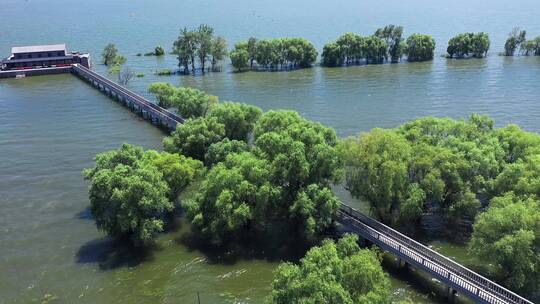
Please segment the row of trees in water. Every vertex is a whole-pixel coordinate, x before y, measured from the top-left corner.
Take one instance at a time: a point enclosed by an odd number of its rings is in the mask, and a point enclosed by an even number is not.
[[[331,67],[344,65],[365,63],[370,64],[379,64],[389,60],[393,63],[399,62],[406,53],[409,61],[424,61],[433,59],[435,45],[435,41],[430,35],[414,34],[404,40],[402,36],[404,29],[400,26],[389,25],[376,31],[373,35],[365,37],[352,33],[347,33],[341,36],[334,42],[326,44],[323,49],[321,61],[322,65]]]
[[[505,47],[504,56],[513,56],[518,49],[521,54],[528,56],[529,55],[540,56],[540,36],[529,40],[527,40],[526,35],[526,31],[515,27],[509,35],[505,43],[504,49]]]
[[[196,233],[219,250],[242,240],[267,237],[284,241],[293,239],[316,244],[333,229],[339,203],[330,186],[343,180],[352,194],[368,201],[374,217],[410,234],[422,234],[421,220],[425,213],[438,209],[443,216],[446,230],[450,235],[456,232],[456,221],[464,217],[475,219],[469,252],[493,265],[496,279],[514,290],[533,293],[540,282],[540,214],[540,135],[526,132],[513,125],[495,129],[492,119],[474,114],[469,120],[421,118],[393,129],[375,129],[356,138],[338,139],[334,130],[304,118],[294,111],[270,111],[263,113],[258,107],[234,102],[219,102],[218,98],[195,89],[178,88],[162,84],[152,84],[150,90],[162,104],[173,108],[189,119],[164,140],[164,152],[147,151],[129,145],[97,155],[95,167],[85,170],[85,177],[90,180],[91,211],[99,228],[116,237],[127,236],[137,243],[146,244],[164,230],[175,208],[182,208]],[[335,244],[328,241],[310,251],[299,265],[282,264],[275,275],[270,296],[271,303],[291,303],[317,295],[322,302],[332,302],[336,295],[349,299],[343,303],[364,303],[365,297],[375,297],[377,303],[386,303],[390,291],[374,252],[359,250],[350,237]],[[189,199],[178,200],[179,194],[197,180],[197,194]],[[345,271],[351,278],[331,275]]]
[[[250,69],[271,71],[276,70],[287,70],[311,67],[317,60],[318,52],[311,42],[302,38],[259,39],[252,37],[236,44],[233,50],[229,52],[227,48],[227,41],[222,37],[214,35],[214,28],[202,23],[197,29],[183,28],[174,44],[172,53],[178,56],[178,65],[184,74],[194,73],[197,69],[204,73],[210,71],[221,71],[219,63],[229,56],[235,71],[245,71]],[[352,33],[346,33],[333,42],[324,45],[321,57],[321,65],[331,67],[355,64],[380,64],[386,62],[397,63],[405,56],[409,62],[433,60],[436,43],[432,36],[423,34],[412,34],[406,40],[403,36],[403,26],[388,25],[376,30],[374,34],[369,36],[362,36]],[[490,45],[489,34],[482,32],[477,33],[463,33],[449,39],[446,55],[450,58],[465,58],[472,57],[481,58],[487,56]],[[523,55],[531,55],[540,56],[540,36],[527,40],[526,31],[515,28],[509,35],[504,47],[503,55],[512,56],[518,51]],[[127,58],[117,54],[118,50],[114,44],[107,44],[102,53],[103,63],[109,67],[111,72],[119,73]],[[159,45],[154,51],[145,55],[161,56],[166,52]]]
[[[311,67],[317,59],[318,54],[312,43],[305,39],[301,38],[287,38],[258,40],[252,37],[247,41],[243,41],[236,44],[234,49],[230,54],[231,61],[234,68],[240,72],[248,68],[261,70],[284,70]]]

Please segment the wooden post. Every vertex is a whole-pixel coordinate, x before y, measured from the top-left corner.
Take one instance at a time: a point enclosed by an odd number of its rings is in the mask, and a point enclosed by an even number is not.
[[[200,298],[199,291],[197,291],[197,294],[198,304],[202,303],[200,302]]]

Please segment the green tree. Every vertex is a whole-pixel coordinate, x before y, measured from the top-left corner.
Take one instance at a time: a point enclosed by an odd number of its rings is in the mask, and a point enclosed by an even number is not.
[[[388,47],[388,54],[387,56],[391,58],[391,63],[398,63],[402,56],[404,51],[402,41],[403,43],[402,33],[403,35],[403,27],[394,25],[388,25],[383,28],[377,29],[374,35],[379,38],[384,39]]]
[[[520,197],[510,192],[501,197],[494,198],[490,203],[488,211],[478,216],[474,225],[474,231],[470,246],[471,252],[481,258],[492,263],[496,268],[499,279],[507,286],[518,291],[532,292],[537,291],[540,284],[540,204],[536,197]]]
[[[205,161],[211,168],[201,188],[200,197],[186,204],[189,219],[202,234],[213,243],[218,245],[235,240],[241,235],[252,236],[258,233],[266,234],[281,230],[314,242],[327,229],[333,225],[333,220],[340,203],[329,188],[330,184],[339,180],[342,174],[341,165],[335,148],[336,136],[334,131],[321,125],[302,118],[294,111],[271,111],[262,115],[255,125],[253,136],[255,140],[252,148],[233,140],[225,139],[220,142],[223,135],[210,144],[199,149],[206,151]],[[174,134],[165,147],[177,147],[184,144],[190,148],[194,145],[185,140],[188,136]],[[225,117],[229,114],[208,117],[223,129],[222,134],[227,134],[226,127],[218,121],[217,117]],[[182,147],[177,151],[187,155],[195,155]],[[182,133],[183,124],[174,133]],[[193,137],[200,139],[199,132],[190,132],[198,135]],[[243,108],[233,104],[232,109]]]
[[[477,33],[463,33],[456,36],[450,39],[448,45],[447,49],[448,57],[453,58],[451,57],[462,58],[472,56],[477,58],[481,58],[486,56],[490,46],[490,42],[488,34],[483,32]]]
[[[435,44],[435,40],[429,35],[419,34],[413,34],[406,39],[407,48],[406,46],[407,54],[407,60],[411,62],[432,60],[434,55]]]
[[[265,210],[269,209],[279,195],[279,190],[271,186],[267,180],[269,168],[266,162],[249,153],[231,154],[227,159],[211,168],[201,185],[196,200],[183,203],[187,215],[196,229],[198,230],[214,244],[219,245],[236,238],[247,231],[248,227],[263,226]]]
[[[370,133],[366,133],[357,138],[350,138],[343,142],[340,151],[347,168],[347,188],[353,195],[367,199],[371,204],[372,210],[377,217],[387,223],[394,223],[398,220],[394,216],[401,202],[409,200],[408,193],[409,188],[408,175],[409,168],[408,160],[411,156],[412,148],[404,137],[390,130],[374,129]]]
[[[387,52],[388,46],[384,40],[375,36],[369,36],[364,39],[363,49],[362,52],[366,59],[366,63],[383,63],[387,56]]]
[[[212,71],[217,71],[218,67],[217,66],[218,62],[224,59],[227,55],[228,54],[227,49],[227,44],[226,40],[222,37],[217,37],[212,40],[212,44],[210,53],[211,57],[211,67]]]
[[[200,118],[190,119],[183,124],[178,126],[174,132],[168,137],[164,139],[164,147],[167,152],[172,153],[177,153],[203,161],[208,150],[211,145],[220,141],[225,137],[225,126],[214,117],[207,118],[201,117]]]
[[[99,229],[104,231],[109,235],[115,237],[129,236],[134,243],[141,244],[151,241],[155,234],[163,231],[165,215],[173,210],[173,204],[167,197],[170,190],[167,184],[163,179],[162,173],[154,166],[146,165],[141,161],[145,155],[143,149],[125,144],[118,150],[101,153],[96,156],[96,166],[84,171],[85,178],[90,180],[89,194],[92,214]]]
[[[221,141],[213,144],[208,148],[208,151],[205,156],[205,162],[207,166],[211,167],[217,163],[225,161],[228,155],[237,153],[248,152],[249,148],[248,144],[244,141],[232,140],[226,138]]]
[[[323,51],[321,56],[322,58],[322,62],[321,62],[323,66],[332,67],[340,66],[343,64],[343,60],[342,51],[337,43],[328,43],[323,47]]]
[[[247,141],[249,135],[252,131],[255,124],[263,112],[257,107],[242,103],[226,102],[217,105],[213,107],[209,114],[210,117],[214,117],[225,126],[225,135],[228,139]]]
[[[209,95],[204,92],[194,88],[184,87],[176,88],[173,97],[173,102],[177,108],[178,113],[185,118],[192,118],[203,117],[207,115],[210,111],[214,105],[218,103],[218,97],[211,95]]]
[[[106,45],[102,53],[103,63],[108,66],[112,64],[114,60],[117,56],[118,50],[114,44],[110,43],[107,45]]]
[[[161,172],[163,179],[169,187],[169,194],[168,196],[169,200],[174,202],[178,197],[182,191],[196,179],[202,171],[203,165],[200,161],[178,154],[173,154],[165,152],[160,153],[151,150],[146,152],[144,160]]]
[[[256,59],[255,60],[257,53],[257,44],[258,40],[256,38],[252,37],[250,37],[247,42],[246,51],[248,52],[249,62],[250,69],[253,69],[253,64]]]
[[[504,48],[505,49],[504,54],[506,56],[513,56],[515,52],[516,49],[526,42],[526,32],[525,30],[521,30],[517,27],[512,30],[512,31],[509,35],[505,43]]]
[[[377,304],[390,303],[390,282],[387,275],[383,271],[376,253],[366,249],[360,249],[357,244],[358,238],[349,234],[342,238],[336,243],[326,239],[320,246],[311,248],[298,265],[287,262],[280,264],[274,275],[272,282],[272,290],[266,302],[274,304],[317,303],[336,303],[349,304],[362,303]]]
[[[201,24],[198,29],[196,33],[197,49],[197,54],[199,61],[201,65],[201,69],[203,74],[205,73],[205,64],[208,59],[209,54],[211,54],[213,45],[213,35],[214,29],[206,24]]]
[[[235,69],[240,72],[244,70],[249,67],[249,52],[243,49],[238,49],[240,50],[235,50],[230,53],[229,55],[232,64]]]
[[[189,67],[191,63],[192,72],[195,72],[195,61],[197,50],[198,33],[189,30],[185,27],[179,31],[180,33],[177,39],[173,45],[173,53],[176,54],[179,62],[179,67],[184,69],[184,73],[187,74],[189,73]]]
[[[175,105],[174,100],[174,94],[176,91],[176,87],[175,87],[169,83],[161,82],[155,82],[150,85],[147,92],[154,94],[160,106],[167,108],[171,107]]]

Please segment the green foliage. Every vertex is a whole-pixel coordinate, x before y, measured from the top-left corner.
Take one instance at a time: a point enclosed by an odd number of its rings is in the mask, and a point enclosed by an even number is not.
[[[221,37],[214,37],[214,29],[206,24],[201,24],[196,30],[190,30],[185,27],[179,31],[180,33],[173,45],[173,52],[177,55],[179,68],[183,68],[185,74],[189,74],[191,66],[191,72],[195,73],[196,68],[195,66],[197,59],[200,65],[200,69],[203,74],[206,72],[205,66],[207,61],[210,60],[213,71],[218,71],[216,64],[226,56],[226,48],[227,48],[225,39]]]
[[[176,91],[176,87],[175,87],[169,83],[161,82],[155,82],[150,85],[147,92],[154,94],[158,102],[159,106],[166,108],[172,107],[174,104],[172,99]]]
[[[284,304],[307,303],[378,304],[391,303],[390,296],[390,281],[388,277],[383,271],[376,253],[366,249],[360,249],[357,244],[358,238],[352,235],[347,235],[335,243],[327,239],[319,246],[311,248],[298,266],[288,262],[280,264],[275,273],[272,283],[272,290],[266,302],[274,304]]]
[[[237,71],[241,72],[248,68],[249,66],[249,54],[247,50],[242,49],[238,49],[231,52],[230,52],[229,56],[231,60],[232,65]]]
[[[208,151],[205,156],[205,162],[207,166],[211,167],[216,164],[225,160],[229,154],[233,154],[237,153],[248,152],[249,148],[248,144],[244,141],[232,140],[226,138],[221,141],[213,144],[208,148]]]
[[[168,197],[170,201],[175,201],[182,191],[196,179],[203,170],[203,165],[200,161],[178,154],[173,154],[165,152],[160,153],[150,150],[145,153],[145,161],[154,166],[161,172],[164,181],[166,182],[170,189]]]
[[[390,57],[392,63],[398,63],[404,53],[402,33],[403,35],[403,27],[394,25],[388,25],[383,28],[376,29],[374,36],[384,39],[388,47],[388,55],[385,57]]]
[[[195,88],[183,87],[175,87],[169,83],[159,82],[150,84],[148,91],[156,96],[159,105],[166,108],[175,107],[181,116],[187,119],[192,118],[203,117],[210,111],[214,104],[218,103],[218,98],[215,96],[209,95]]]
[[[451,220],[474,217],[480,208],[479,196],[488,199],[500,191],[506,182],[497,182],[498,177],[515,177],[515,174],[504,174],[504,168],[509,166],[509,161],[521,157],[529,144],[534,143],[529,134],[513,127],[494,129],[492,120],[484,116],[474,115],[467,121],[457,121],[449,119],[423,118],[412,121],[392,130],[375,129],[359,137],[345,140],[340,144],[340,152],[347,165],[347,186],[353,195],[366,198],[370,202],[375,216],[390,224],[409,223],[419,220],[421,214],[431,208],[440,208],[446,211]]]
[[[259,108],[242,103],[226,102],[217,105],[213,107],[209,114],[209,117],[214,117],[225,126],[225,136],[230,139],[247,141],[248,136],[253,129],[256,122],[261,116],[262,112]]]
[[[528,56],[529,55],[540,56],[540,36],[539,36],[535,38],[527,41],[521,45],[521,49],[524,55]]]
[[[382,63],[387,58],[387,54],[388,44],[382,39],[375,36],[369,36],[364,39],[362,47],[362,53],[366,59],[366,63]]]
[[[218,71],[218,63],[222,60],[228,55],[227,48],[227,44],[226,40],[222,37],[216,37],[211,40],[213,41],[212,42],[210,51],[211,59],[211,67],[212,71]]]
[[[456,36],[450,39],[448,44],[447,51],[449,57],[464,58],[470,56],[481,58],[486,56],[490,46],[490,42],[488,34],[483,32],[477,33],[463,33]]]
[[[390,58],[392,63],[398,63],[404,54],[408,54],[408,61],[420,61],[432,59],[435,46],[435,42],[431,36],[416,34],[411,35],[406,42],[402,39],[403,27],[393,25],[389,25],[378,29],[373,36],[363,37],[353,33],[346,33],[338,38],[335,42],[328,43],[323,48],[322,59],[321,64],[325,66],[340,66],[344,64],[357,64],[364,62],[368,64],[373,63],[382,63]]]
[[[432,60],[434,55],[435,41],[432,36],[428,35],[420,34],[413,34],[407,38],[406,43],[406,48],[407,60],[411,62]]]
[[[251,225],[261,225],[262,223],[259,219],[263,218],[265,212],[260,208],[269,208],[279,196],[279,190],[272,187],[267,180],[270,168],[264,160],[258,159],[250,153],[231,154],[225,162],[219,163],[210,170],[200,187],[196,200],[184,203],[186,214],[196,228],[213,243],[220,244],[237,237]]]
[[[211,109],[213,105],[218,103],[218,98],[215,96],[206,94],[206,93],[194,88],[184,87],[180,87],[176,89],[172,98],[173,102],[176,107],[178,112],[182,117],[187,118],[191,118],[204,117]]]
[[[89,194],[91,205],[91,211],[98,227],[109,235],[115,237],[129,236],[131,240],[138,244],[146,243],[152,240],[153,236],[163,230],[166,215],[173,210],[173,202],[177,196],[194,178],[203,165],[199,162],[182,156],[165,153],[159,153],[150,150],[145,152],[142,148],[124,144],[120,149],[101,153],[96,156],[96,164],[93,168],[85,169],[84,174],[86,179],[90,180]]]
[[[474,226],[474,231],[470,246],[471,252],[476,255],[493,263],[502,282],[513,289],[528,292],[536,292],[540,283],[540,203],[537,197],[521,197],[510,192],[502,196],[493,199],[487,212],[479,215]]]
[[[342,65],[344,60],[340,46],[336,43],[329,43],[325,45],[324,44],[323,51],[321,56],[322,58],[322,62],[320,63],[324,66],[331,67],[341,66]]]
[[[512,31],[509,35],[505,43],[504,48],[504,55],[507,56],[513,56],[517,48],[522,46],[526,41],[526,32],[525,30],[521,30],[517,27],[512,30]]]
[[[259,69],[271,70],[304,68],[312,66],[316,59],[318,54],[312,43],[305,39],[301,38],[286,38],[263,40],[258,40],[254,38],[250,38],[247,42],[241,42],[235,45],[235,49],[231,53],[231,58],[233,66],[240,71],[247,68],[248,64],[252,69],[255,61]]]
[[[106,46],[105,47],[102,53],[103,63],[106,65],[111,65],[116,57],[118,52],[118,50],[114,44],[111,43]]]
[[[251,235],[257,233],[269,233],[275,225],[285,226],[289,231],[308,240],[314,240],[326,229],[332,225],[334,216],[339,207],[339,202],[328,187],[330,183],[338,181],[341,176],[341,165],[335,149],[336,137],[334,131],[319,124],[304,119],[295,112],[289,111],[271,111],[264,114],[257,120],[261,111],[250,106],[225,103],[223,107],[216,107],[205,120],[212,120],[221,127],[222,133],[215,137],[213,142],[199,149],[206,152],[205,161],[211,168],[196,199],[185,203],[188,217],[196,229],[215,245],[236,239],[241,235]],[[185,150],[193,147],[194,143],[188,143],[191,136],[198,143],[207,136],[199,136],[200,131],[193,135],[181,135],[186,124],[179,127],[166,143],[166,147],[180,147],[179,152],[191,156],[195,154]],[[255,121],[254,136],[254,144],[251,148],[244,142],[229,139],[231,137],[246,139]],[[229,138],[220,141],[226,133]],[[235,121],[234,117],[240,117],[240,122]]]
[[[208,150],[211,145],[220,141],[225,137],[225,126],[214,117],[207,118],[201,117],[200,118],[190,119],[183,124],[178,126],[174,132],[168,137],[164,139],[164,147],[167,152],[181,154],[203,161]]]
[[[165,55],[165,51],[162,46],[157,46],[154,51],[154,55],[157,56],[161,56]]]

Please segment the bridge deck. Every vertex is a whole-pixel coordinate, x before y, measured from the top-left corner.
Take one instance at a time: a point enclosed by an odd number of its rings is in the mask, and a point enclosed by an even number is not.
[[[118,84],[106,78],[79,64],[74,64],[72,67],[72,73],[90,82],[95,86],[104,91],[109,93],[117,98],[133,110],[152,122],[165,128],[169,131],[174,131],[177,125],[184,123],[184,119],[178,115],[167,110],[141,96]]]
[[[532,302],[489,280],[406,236],[342,203],[338,216],[338,222],[356,233],[369,240],[383,249],[396,255],[410,264],[429,273],[444,283],[468,296],[479,303],[511,304],[533,304]]]

